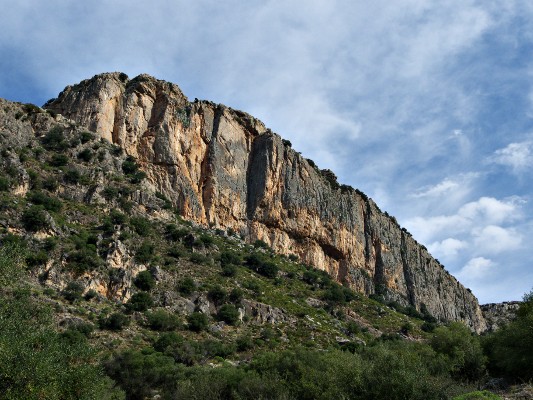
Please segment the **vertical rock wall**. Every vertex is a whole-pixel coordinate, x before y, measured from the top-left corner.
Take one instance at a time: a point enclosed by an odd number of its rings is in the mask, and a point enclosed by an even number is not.
[[[45,107],[76,121],[123,148],[129,154],[137,157],[152,184],[176,204],[184,217],[203,224],[225,229],[230,228],[245,235],[249,240],[262,239],[280,253],[297,255],[305,262],[327,271],[339,281],[367,294],[378,292],[405,305],[410,304],[418,309],[425,308],[440,320],[461,320],[477,331],[484,330],[485,324],[476,298],[453,277],[419,244],[389,216],[381,212],[373,201],[360,192],[337,184],[331,172],[320,171],[259,121],[248,114],[206,101],[189,102],[177,86],[145,75],[129,80],[124,74],[112,73],[96,76],[77,85],[68,87],[54,100],[47,103]]]

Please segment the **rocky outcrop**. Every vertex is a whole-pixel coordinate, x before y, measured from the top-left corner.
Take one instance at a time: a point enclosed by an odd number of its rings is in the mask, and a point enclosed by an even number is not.
[[[516,313],[520,307],[521,302],[517,301],[510,301],[512,302],[494,303],[481,305],[481,309],[486,322],[488,331],[494,331],[502,327],[507,324],[511,321],[516,318]]]
[[[378,293],[389,299],[427,311],[441,320],[461,320],[477,331],[485,330],[485,323],[476,298],[453,277],[391,217],[381,211],[373,201],[357,190],[338,184],[332,171],[322,171],[291,148],[290,143],[266,128],[264,124],[246,113],[205,101],[189,102],[177,86],[145,75],[129,80],[125,74],[111,73],[96,76],[77,85],[67,87],[58,98],[47,103],[44,108],[74,120],[123,148],[128,154],[137,157],[150,182],[176,206],[184,217],[202,224],[239,232],[250,241],[261,239],[279,252],[298,255],[302,261],[327,271],[337,280],[367,294]]]

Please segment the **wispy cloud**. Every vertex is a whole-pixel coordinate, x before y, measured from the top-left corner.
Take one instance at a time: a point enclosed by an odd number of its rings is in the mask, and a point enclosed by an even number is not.
[[[0,17],[0,96],[16,100],[42,103],[66,86],[101,72],[120,70],[132,76],[144,72],[179,84],[188,96],[208,99],[248,111],[263,120],[270,128],[292,141],[294,148],[323,168],[334,168],[341,181],[364,190],[434,251],[438,257],[449,261],[451,270],[459,271],[470,259],[482,257],[493,260],[496,269],[507,265],[481,245],[488,240],[506,240],[514,235],[527,237],[519,219],[532,220],[533,209],[511,200],[512,196],[526,197],[533,194],[530,188],[512,186],[506,174],[526,176],[532,167],[533,142],[517,133],[530,129],[532,91],[530,45],[533,35],[533,6],[526,2],[480,2],[475,0],[432,2],[417,0],[355,2],[346,0],[246,1],[187,1],[153,0],[149,6],[139,1],[118,1],[69,2],[64,0],[1,2],[2,10]],[[517,258],[526,263],[533,255],[523,248]],[[496,168],[501,174],[485,180]]]
[[[516,173],[524,172],[532,167],[533,167],[533,141],[524,141],[519,143],[511,143],[503,148],[496,150],[489,160],[494,163],[509,167]]]

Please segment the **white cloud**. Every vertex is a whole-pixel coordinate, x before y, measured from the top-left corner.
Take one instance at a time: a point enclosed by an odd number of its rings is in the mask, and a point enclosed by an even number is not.
[[[451,177],[447,177],[440,182],[432,186],[427,186],[419,189],[412,194],[412,197],[416,198],[433,197],[439,197],[444,195],[458,197],[457,195],[463,196],[470,191],[470,187],[472,183],[479,175],[478,173],[466,173]]]
[[[473,231],[474,241],[476,248],[476,252],[487,254],[495,254],[515,250],[521,247],[522,243],[522,235],[513,228],[505,228],[493,225],[489,225],[480,229],[476,229]]]
[[[436,256],[445,260],[457,256],[460,251],[466,249],[468,246],[468,242],[464,241],[453,238],[448,238],[441,241],[434,242],[429,245],[428,246],[429,251]]]
[[[533,154],[532,149],[533,145],[533,141],[525,141],[517,143],[511,143],[504,148],[496,150],[493,155],[489,160],[494,163],[509,167],[516,173],[522,172],[532,167],[533,165]]]
[[[471,282],[481,279],[486,278],[493,272],[495,265],[493,261],[489,259],[482,257],[477,257],[469,260],[467,264],[463,267],[457,275],[460,279]]]
[[[498,224],[513,221],[520,218],[519,205],[519,198],[512,198],[506,201],[497,200],[497,199],[489,197],[482,197],[476,201],[468,203],[461,207],[458,212],[458,215],[470,221],[481,221],[487,224]]]

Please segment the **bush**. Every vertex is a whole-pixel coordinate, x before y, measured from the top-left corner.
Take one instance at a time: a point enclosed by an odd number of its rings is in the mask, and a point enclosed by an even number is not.
[[[63,133],[63,128],[59,126],[55,126],[42,138],[43,147],[49,150],[56,151],[60,151],[60,152],[65,150],[69,147],[65,137]]]
[[[168,312],[164,310],[157,310],[147,314],[147,321],[148,325],[152,330],[161,331],[171,331],[178,328],[180,324],[179,318],[174,314]]]
[[[113,331],[119,331],[123,329],[129,325],[130,321],[129,317],[119,312],[115,312],[110,315],[106,318],[100,318],[99,323],[100,328]]]
[[[219,258],[220,262],[222,266],[227,265],[239,265],[243,262],[239,254],[233,251],[229,250],[225,250],[220,253]]]
[[[218,305],[223,303],[226,300],[227,294],[226,290],[221,287],[222,286],[217,285],[215,286],[209,290],[208,295],[209,299],[211,299],[214,303]]]
[[[80,138],[81,143],[84,144],[95,139],[96,137],[93,133],[86,131],[85,131],[81,133]]]
[[[76,184],[81,183],[82,181],[82,176],[80,172],[76,169],[75,168],[71,168],[64,172],[64,178],[67,183]]]
[[[34,252],[30,254],[26,257],[26,264],[30,267],[34,267],[44,265],[48,262],[48,254],[46,251],[40,250],[41,251]]]
[[[512,321],[507,325],[485,338],[483,345],[490,361],[489,367],[492,372],[500,374],[515,380],[528,381],[533,380],[533,291],[523,296],[523,301],[516,314],[516,319]]]
[[[177,290],[183,295],[187,296],[191,294],[196,288],[196,286],[194,281],[191,277],[187,277],[183,279],[178,283],[178,285]]]
[[[225,304],[220,307],[220,308],[217,314],[218,319],[227,323],[230,325],[236,325],[239,321],[239,313],[237,309],[234,305],[230,304]]]
[[[141,292],[133,294],[126,304],[127,311],[138,311],[142,312],[153,306],[153,300],[149,293],[145,292]]]
[[[77,300],[81,300],[83,291],[84,291],[84,288],[82,284],[78,282],[72,281],[66,287],[62,292],[63,297],[68,301],[73,302]]]
[[[232,303],[236,304],[240,304],[243,298],[244,294],[243,290],[239,288],[233,288],[229,295],[229,299]]]
[[[207,329],[208,325],[208,318],[205,314],[198,312],[194,312],[187,317],[188,325],[188,329],[195,332],[199,332],[204,330]]]
[[[447,326],[443,326],[436,328],[430,341],[431,347],[438,353],[446,356],[451,370],[455,377],[471,381],[477,381],[484,375],[486,368],[486,359],[483,353],[480,342],[478,337],[473,335],[471,331],[464,324],[457,322],[453,322]]]
[[[277,265],[272,262],[266,262],[262,264],[256,269],[258,273],[268,278],[275,278],[277,275],[279,269]]]
[[[171,357],[155,352],[131,350],[127,350],[107,360],[104,365],[106,373],[126,392],[127,398],[133,400],[153,398],[154,389],[163,389],[164,393],[169,394],[164,398],[170,398],[170,395],[176,392],[179,379],[182,375],[182,369],[174,361]]]
[[[179,228],[174,224],[168,224],[166,227],[166,234],[168,239],[172,241],[176,241],[180,240],[184,237],[189,233],[189,230],[185,228]]]
[[[56,198],[48,196],[41,192],[35,191],[33,192],[29,192],[26,197],[32,203],[36,205],[42,205],[47,211],[56,212],[60,211],[62,207],[62,204],[60,200]]]
[[[130,225],[137,234],[144,237],[149,236],[152,230],[152,226],[149,220],[143,217],[138,216],[140,217],[131,217],[130,220]]]
[[[222,275],[226,277],[235,277],[237,273],[238,269],[237,266],[236,266],[232,264],[226,264],[222,265]]]
[[[190,261],[196,264],[204,264],[208,262],[209,258],[206,256],[200,253],[192,253],[189,258]]]
[[[137,251],[135,256],[136,260],[142,263],[147,263],[151,261],[154,255],[155,250],[155,246],[152,243],[148,242],[143,242]]]
[[[110,211],[109,217],[111,222],[115,225],[120,225],[124,224],[127,220],[127,216],[119,211],[114,209]]]
[[[35,232],[49,227],[48,219],[43,206],[39,205],[34,205],[25,210],[22,215],[21,221],[25,229],[29,231]]]
[[[68,165],[69,159],[66,155],[62,154],[53,154],[51,158],[48,163],[52,166],[55,167],[59,167]]]
[[[10,181],[8,178],[1,176],[0,177],[0,191],[5,192],[5,191],[9,191],[10,187]]]
[[[156,283],[152,275],[149,271],[145,270],[138,273],[134,281],[135,286],[136,286],[140,289],[146,291],[150,291],[154,287]]]
[[[134,157],[130,156],[128,156],[122,165],[122,169],[124,173],[124,174],[129,175],[135,174],[138,170],[138,166],[136,162]]]
[[[84,248],[84,249],[74,252],[68,256],[67,260],[69,268],[75,272],[80,274],[97,269],[101,264],[101,262],[96,253],[88,248]]]

